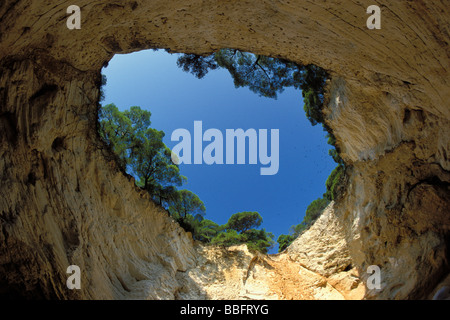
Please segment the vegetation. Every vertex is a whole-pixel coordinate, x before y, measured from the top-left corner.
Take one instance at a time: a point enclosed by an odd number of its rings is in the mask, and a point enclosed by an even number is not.
[[[314,200],[307,208],[304,219],[301,223],[290,228],[290,233],[286,235],[280,235],[277,240],[280,252],[286,248],[300,233],[310,227],[330,202],[336,198],[341,183],[345,168],[343,161],[340,157],[336,145],[336,139],[331,130],[325,123],[323,113],[324,93],[325,83],[328,76],[326,71],[314,65],[300,65],[286,60],[262,56],[230,49],[222,49],[211,55],[206,57],[187,54],[180,56],[177,63],[184,71],[192,73],[198,78],[202,78],[211,70],[222,68],[227,69],[234,81],[236,87],[247,87],[252,91],[264,97],[277,98],[277,94],[282,92],[284,88],[291,87],[302,90],[305,114],[313,126],[321,124],[327,133],[327,143],[334,147],[329,150],[329,155],[333,158],[337,165],[326,181],[326,191],[321,198]],[[238,241],[240,234],[233,232],[227,235],[222,235],[220,241],[233,243]]]
[[[341,186],[342,180],[344,173],[344,165],[340,164],[332,171],[332,172],[326,181],[326,187],[327,191],[325,195],[326,198],[331,201],[331,200],[335,200],[338,194],[339,187]]]
[[[277,241],[279,245],[279,252],[280,252],[287,248],[302,232],[306,230],[319,218],[323,211],[329,204],[332,201],[337,197],[339,187],[342,183],[342,179],[344,172],[344,165],[339,164],[331,173],[326,182],[326,191],[321,198],[319,198],[310,203],[306,210],[304,218],[300,224],[291,226],[289,234],[283,234],[278,237]]]
[[[219,228],[221,230],[211,241],[212,244],[223,246],[227,246],[243,244],[246,243],[249,250],[258,251],[265,253],[272,247],[274,243],[273,239],[274,235],[268,232],[264,229],[257,229],[261,224],[263,220],[258,212],[242,212],[231,215],[227,223]]]
[[[291,87],[302,90],[304,104],[304,108],[306,115],[313,125],[324,122],[322,111],[323,106],[325,82],[328,76],[326,71],[314,65],[300,65],[287,60],[263,56],[230,49],[222,49],[211,55],[206,57],[189,54],[182,55],[178,58],[177,65],[185,71],[191,73],[201,80],[210,70],[214,70],[220,68],[225,68],[229,72],[233,79],[236,88],[243,87],[247,87],[252,91],[264,97],[274,98],[286,88]]]
[[[100,135],[118,157],[120,165],[127,171],[135,177],[137,181],[137,185],[148,191],[154,200],[166,207],[176,198],[180,196],[175,187],[182,185],[186,178],[180,174],[179,167],[171,162],[171,151],[163,142],[164,132],[154,129],[150,127],[151,121],[150,122],[151,113],[136,106],[122,112],[113,103],[100,108],[99,119],[99,127]]]
[[[279,252],[281,252],[287,248],[296,238],[294,235],[289,235],[291,234],[285,235],[287,234],[282,234],[278,237],[277,242],[279,245]]]
[[[247,87],[258,95],[270,98],[277,98],[277,94],[281,93],[286,88],[291,87],[302,90],[305,114],[313,126],[321,124],[327,133],[327,143],[334,147],[328,152],[337,164],[344,166],[343,162],[336,147],[336,140],[331,130],[325,123],[323,113],[324,93],[326,81],[328,77],[328,73],[323,69],[312,64],[306,65],[302,65],[283,59],[263,56],[231,49],[222,49],[209,56],[201,56],[190,54],[183,54],[177,59],[177,64],[183,71],[191,73],[199,79],[203,78],[210,70],[215,70],[221,68],[226,69],[232,77],[236,88],[243,87]]]
[[[196,194],[188,190],[177,190],[187,179],[180,174],[179,167],[171,161],[171,151],[163,142],[164,132],[151,128],[151,113],[136,106],[132,106],[129,110],[121,111],[112,103],[99,108],[99,134],[110,147],[117,157],[118,162],[122,169],[135,177],[138,186],[149,192],[153,200],[165,208],[169,213],[186,231],[191,232],[194,239],[203,242],[223,246],[228,246],[236,244],[247,244],[250,250],[265,252],[273,245],[273,234],[257,229],[262,224],[262,217],[256,212],[243,212],[232,215],[226,225],[221,226],[214,222],[204,218],[206,211],[205,205]]]
[[[308,229],[320,216],[325,208],[327,207],[330,202],[327,198],[319,198],[315,200],[307,207],[305,215],[303,220],[300,224],[291,226],[289,235],[283,234],[278,237],[277,241],[279,245],[279,252],[283,251],[304,231]]]
[[[137,185],[148,191],[154,201],[166,208],[171,216],[186,230],[192,233],[194,239],[215,245],[226,246],[246,243],[250,249],[265,252],[274,245],[273,234],[259,228],[263,218],[256,212],[244,212],[233,214],[225,225],[221,226],[211,220],[205,219],[206,209],[199,197],[190,191],[178,189],[187,179],[181,175],[178,166],[171,161],[171,150],[167,148],[163,142],[164,133],[150,127],[151,112],[135,107],[122,112],[113,104],[100,107],[99,116],[99,132],[101,136],[118,157],[119,164],[127,171],[136,177]],[[225,68],[233,78],[236,87],[247,87],[253,92],[262,96],[276,99],[278,94],[288,87],[293,87],[302,91],[305,114],[313,126],[321,124],[327,133],[328,144],[334,147],[328,152],[338,165],[332,172],[326,182],[326,191],[321,198],[314,200],[307,208],[304,219],[300,224],[292,226],[288,235],[280,235],[278,239],[279,251],[283,250],[303,231],[313,224],[327,205],[336,198],[345,168],[336,146],[336,140],[330,129],[325,123],[323,115],[324,92],[325,84],[328,75],[326,71],[314,65],[300,65],[290,61],[258,55],[230,49],[222,49],[209,56],[201,56],[190,54],[181,55],[176,63],[179,67],[201,79],[211,70]],[[102,87],[100,93],[100,102],[105,97]],[[106,84],[106,77],[102,76],[102,86]]]

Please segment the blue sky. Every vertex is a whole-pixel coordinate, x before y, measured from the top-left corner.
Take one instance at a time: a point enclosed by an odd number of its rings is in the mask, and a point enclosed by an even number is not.
[[[325,181],[336,165],[327,152],[331,148],[326,142],[325,133],[321,126],[312,126],[305,116],[301,92],[293,89],[288,89],[278,96],[278,100],[260,97],[246,88],[235,89],[231,75],[225,70],[213,70],[200,80],[176,66],[177,55],[171,55],[162,50],[158,51],[147,50],[125,55],[115,55],[103,72],[107,77],[108,82],[105,88],[106,99],[103,104],[114,103],[121,111],[133,106],[138,106],[151,112],[152,127],[165,132],[164,141],[169,148],[173,148],[177,143],[170,140],[173,131],[180,128],[188,129],[193,136],[194,121],[202,121],[204,131],[210,128],[220,129],[224,136],[226,129],[279,129],[279,172],[274,176],[260,176],[261,164],[251,165],[193,165],[180,164],[181,173],[189,179],[183,187],[196,193],[205,204],[207,212],[205,217],[223,225],[233,213],[245,211],[258,211],[263,219],[262,227],[275,235],[275,241],[280,234],[288,234],[290,226],[300,223],[304,216],[307,206],[325,192]],[[270,253],[278,251],[276,247]]]

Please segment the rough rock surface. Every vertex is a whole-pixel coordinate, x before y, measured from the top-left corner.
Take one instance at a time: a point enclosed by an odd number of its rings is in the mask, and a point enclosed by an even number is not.
[[[352,265],[342,229],[334,224],[337,222],[332,202],[315,224],[282,253],[273,255],[265,255],[249,252],[245,245],[227,248],[221,248],[199,245],[195,247],[197,251],[195,265],[186,272],[178,274],[183,289],[179,293],[179,298],[186,299],[281,299],[285,300],[362,299],[365,294],[365,285],[361,280],[357,269]],[[202,288],[202,292],[194,291],[189,288]]]
[[[210,299],[217,300],[226,299],[235,300],[240,299],[247,300],[272,300],[276,299],[289,300],[330,300],[361,299],[364,295],[364,289],[355,272],[343,272],[332,277],[326,277],[303,266],[286,254],[270,255],[262,255],[249,252],[246,245],[227,248],[220,248],[199,246],[198,249],[196,266],[185,273],[179,273],[179,278],[182,288],[178,293],[177,299]],[[191,290],[191,288],[202,288],[202,290]]]
[[[336,249],[329,241],[320,264],[320,250],[303,240],[317,272],[345,286],[356,274],[364,284],[368,265],[379,265],[382,272],[382,289],[365,291],[365,298],[397,299],[430,298],[448,278],[450,253],[449,188],[450,177],[449,140],[449,15],[446,1],[383,0],[381,30],[366,29],[366,9],[373,1],[217,1],[77,0],[82,12],[81,30],[67,30],[66,25],[68,1],[4,0],[0,8],[0,295],[12,297],[76,299],[112,298],[183,298],[187,274],[191,274],[199,295],[217,297],[221,294],[195,269],[217,253],[196,248],[187,234],[177,226],[141,192],[135,187],[133,180],[118,170],[111,153],[102,145],[96,132],[96,115],[101,68],[116,54],[151,48],[168,48],[174,51],[204,54],[222,48],[234,48],[321,66],[331,72],[326,117],[337,138],[341,153],[347,164],[347,187],[336,201],[330,224],[340,227],[331,236],[343,235]],[[66,288],[66,269],[72,263],[82,268],[82,290],[71,291]],[[249,292],[286,299],[289,295],[266,286]],[[226,277],[226,263],[218,258],[204,268],[222,270]],[[231,282],[237,287],[224,290],[223,297],[233,294],[246,295],[241,284]],[[250,258],[244,251],[241,262],[229,267],[239,271]],[[294,256],[309,269],[301,247]],[[358,272],[342,277],[349,264]],[[277,265],[286,255],[266,260]]]

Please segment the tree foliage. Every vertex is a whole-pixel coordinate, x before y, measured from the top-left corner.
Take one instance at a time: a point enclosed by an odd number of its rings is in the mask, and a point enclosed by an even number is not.
[[[211,244],[219,246],[223,246],[225,247],[242,244],[244,240],[241,234],[240,234],[235,230],[232,229],[225,232],[221,232],[216,235],[211,241]]]
[[[212,221],[204,218],[206,210],[202,201],[190,191],[177,189],[187,179],[180,174],[178,166],[172,163],[170,150],[163,144],[164,133],[150,127],[151,113],[136,106],[122,112],[113,104],[101,108],[99,114],[99,130],[102,137],[111,147],[117,156],[119,165],[137,178],[137,184],[149,192],[154,200],[165,207],[185,230],[192,232],[194,239],[205,242],[225,246],[246,243],[250,249],[265,252],[273,245],[273,234],[257,229],[262,224],[262,217],[256,212],[243,212],[232,215],[226,225],[220,226]],[[336,146],[336,139],[331,130],[325,123],[323,111],[325,83],[328,76],[326,71],[314,65],[302,65],[282,59],[263,56],[231,49],[222,49],[209,56],[201,56],[190,54],[181,55],[176,63],[183,71],[191,73],[201,80],[211,70],[222,68],[227,70],[232,77],[236,87],[247,87],[258,95],[275,99],[286,88],[291,87],[302,90],[305,114],[313,126],[321,123],[327,134],[328,143],[334,147],[328,152],[338,165],[327,180],[326,185],[327,190],[323,197],[312,202],[306,211],[304,220],[298,225],[292,226],[289,235],[281,235],[277,240],[280,246],[280,251],[285,249],[300,233],[311,225],[330,201],[336,198],[345,168]],[[102,75],[102,86],[100,92],[100,101],[104,100],[103,86],[106,82],[106,77]]]
[[[273,240],[274,236],[272,233],[268,232],[264,229],[250,229],[241,234],[244,238],[244,243],[246,243],[249,250],[252,251],[258,251],[263,253],[267,253],[270,248],[272,248],[275,242]]]
[[[247,87],[252,91],[264,97],[275,98],[288,87],[293,87],[308,93],[307,104],[311,104],[311,108],[321,109],[323,101],[324,87],[327,76],[326,71],[314,65],[302,65],[283,59],[264,56],[232,49],[222,49],[209,56],[199,56],[191,54],[186,54],[182,55],[178,58],[177,65],[185,71],[191,73],[201,80],[210,70],[215,70],[219,68],[224,68],[229,72],[233,79],[236,88],[243,87]],[[312,115],[316,113],[311,112]]]
[[[276,99],[278,94],[284,91],[285,88],[291,87],[302,90],[305,113],[312,125],[322,124],[324,129],[328,134],[328,143],[334,147],[329,153],[337,163],[343,164],[336,149],[336,140],[332,133],[331,129],[325,124],[323,110],[325,84],[329,74],[323,69],[317,66],[311,64],[307,65],[303,65],[283,59],[254,54],[233,49],[222,49],[208,56],[199,56],[191,54],[185,54],[180,56],[177,61],[177,64],[183,71],[191,73],[201,80],[210,70],[215,70],[221,68],[226,69],[232,77],[236,88],[243,87],[247,87],[253,92],[261,96]]]
[[[148,191],[155,201],[159,202],[160,204],[167,203],[175,196],[176,186],[181,186],[186,178],[181,175],[178,166],[172,163],[170,149],[166,147],[162,140],[164,136],[164,132],[151,128],[151,113],[136,106],[131,107],[129,110],[121,111],[112,103],[101,108],[99,114],[99,131],[100,135],[118,157],[119,164],[127,171],[135,177],[138,185]]]
[[[274,243],[273,239],[274,235],[264,229],[257,229],[262,224],[262,218],[258,212],[240,212],[232,215],[224,226],[219,227],[219,231],[215,237],[211,241],[212,244],[222,246],[229,246],[242,244],[246,244],[249,250],[254,251],[258,251],[263,253],[267,253]]]
[[[309,204],[306,210],[305,215],[301,223],[296,225],[291,226],[289,234],[283,234],[278,237],[277,241],[279,245],[279,252],[284,250],[304,231],[314,224],[315,221],[319,218],[323,211],[329,204],[330,200],[324,196],[313,201]]]
[[[243,233],[251,229],[258,228],[262,222],[262,218],[258,212],[241,212],[232,215],[229,219],[226,225],[227,229],[231,229],[235,230],[240,233]]]
[[[101,79],[99,95],[99,102],[101,102],[105,100],[105,94],[104,87],[106,86],[107,82],[107,77],[103,74],[101,74]]]
[[[214,56],[210,56],[206,57],[201,56],[192,54],[184,54],[178,58],[177,63],[178,67],[182,68],[184,72],[189,72],[196,76],[198,79],[202,79],[210,70],[214,70],[218,68],[218,66],[214,59]]]
[[[324,198],[318,198],[310,203],[307,208],[305,214],[305,216],[303,222],[306,226],[309,226],[313,224],[319,217],[325,208],[329,205],[330,201],[328,199]]]
[[[339,164],[332,172],[326,181],[326,187],[327,191],[325,195],[325,196],[329,201],[334,200],[336,199],[343,181],[343,178],[345,169],[344,165]]]
[[[264,229],[258,229],[262,222],[262,217],[256,212],[246,212],[233,214],[225,225],[220,225],[210,220],[206,219],[195,210],[188,210],[186,211],[182,208],[174,209],[174,207],[170,207],[171,216],[187,231],[192,233],[193,239],[214,245],[225,247],[236,245],[246,244],[249,250],[267,253],[274,243],[273,239],[274,235]]]
[[[196,239],[202,242],[206,243],[211,242],[212,239],[216,237],[221,230],[221,227],[216,223],[212,221],[207,219],[203,219],[200,223],[199,228],[197,231],[196,235]]]
[[[191,72],[198,78],[202,78],[211,70],[223,68],[229,72],[233,79],[235,87],[247,87],[253,92],[265,97],[274,98],[286,88],[291,87],[301,90],[304,104],[304,109],[306,116],[313,126],[320,124],[327,133],[327,141],[333,148],[329,150],[329,154],[338,165],[332,172],[326,182],[326,191],[322,197],[313,201],[307,208],[304,219],[300,224],[291,227],[290,235],[281,235],[278,239],[280,250],[284,250],[299,234],[310,226],[319,216],[328,203],[336,198],[342,183],[345,170],[345,165],[339,154],[335,137],[325,121],[323,112],[325,84],[329,74],[324,70],[314,65],[301,65],[290,61],[258,55],[231,49],[222,49],[209,56],[183,55],[178,59],[178,66],[187,72]],[[229,237],[221,236],[221,241],[237,241],[236,236],[233,232]]]
[[[284,250],[304,231],[314,224],[314,223],[320,216],[324,210],[330,203],[334,198],[335,190],[332,188],[335,188],[337,184],[337,180],[342,173],[339,168],[344,168],[339,165],[332,173],[328,179],[326,185],[327,191],[322,198],[319,198],[311,202],[308,206],[305,212],[305,216],[300,224],[291,226],[289,235],[283,234],[278,237],[277,241],[279,245],[279,252]],[[333,181],[335,183],[330,183],[329,181]]]
[[[225,246],[246,243],[250,249],[265,252],[273,245],[273,234],[257,229],[262,224],[262,217],[256,212],[243,212],[232,215],[226,225],[221,226],[214,222],[204,218],[206,211],[205,205],[193,191],[176,189],[187,179],[180,174],[179,167],[171,162],[171,150],[163,144],[164,132],[151,128],[151,113],[136,106],[122,112],[113,103],[99,108],[99,134],[116,155],[120,166],[136,178],[137,185],[148,191],[154,201],[166,208],[170,214],[186,231],[191,232],[194,239],[202,242]]]
[[[279,252],[281,252],[287,248],[295,239],[296,238],[295,236],[290,234],[286,235],[287,234],[282,234],[278,237],[277,241],[279,245]]]
[[[176,192],[176,194],[171,202],[169,209],[172,215],[176,214],[182,218],[186,218],[190,215],[198,219],[206,214],[206,209],[204,204],[197,195],[190,191],[185,189]]]
[[[331,130],[325,122],[323,111],[325,85],[328,74],[325,70],[313,65],[301,65],[290,61],[258,55],[231,49],[222,49],[209,56],[203,57],[192,55],[181,56],[178,60],[178,66],[202,79],[210,70],[224,68],[229,72],[233,79],[235,87],[247,87],[253,92],[265,97],[274,98],[286,88],[291,87],[302,90],[304,109],[306,116],[313,126],[321,124],[327,133],[327,141],[333,148],[329,150],[329,154],[338,165],[332,172],[326,182],[326,192],[323,197],[315,200],[308,206],[303,222],[290,228],[290,235],[281,235],[278,240],[280,251],[285,249],[299,234],[310,226],[320,215],[329,202],[335,199],[340,188],[345,168],[344,163],[340,156],[337,148],[336,139]],[[237,233],[232,232],[228,235],[220,235],[220,242],[236,242],[240,235],[239,229],[233,228]]]

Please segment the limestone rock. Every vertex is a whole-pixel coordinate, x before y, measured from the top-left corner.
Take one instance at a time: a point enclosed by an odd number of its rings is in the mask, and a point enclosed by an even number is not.
[[[188,235],[134,185],[133,179],[119,170],[110,151],[102,144],[96,131],[97,109],[101,68],[116,54],[151,48],[167,48],[176,52],[207,54],[221,48],[235,48],[303,63],[313,63],[330,71],[325,116],[337,139],[339,148],[347,166],[347,185],[334,205],[333,214],[328,212],[331,234],[321,240],[307,235],[297,241],[295,258],[318,277],[316,281],[305,280],[305,286],[316,283],[303,298],[326,297],[321,293],[355,286],[352,278],[341,272],[359,274],[361,284],[366,282],[368,265],[379,265],[382,275],[382,289],[365,291],[365,298],[392,299],[430,298],[449,271],[449,170],[450,118],[448,5],[443,1],[421,1],[391,0],[383,2],[381,31],[366,29],[366,1],[214,1],[79,0],[83,22],[80,30],[67,30],[67,7],[74,3],[63,1],[4,0],[0,7],[0,295],[8,297],[74,299],[165,299],[197,297],[256,297],[301,298],[302,293],[289,286],[290,280],[303,281],[295,276],[297,262],[290,263],[285,280],[273,278],[286,255],[256,260],[248,275],[242,275],[254,259],[250,254],[234,252],[236,259],[229,272],[218,257],[222,254],[197,249]],[[82,290],[72,292],[65,287],[67,267],[72,264],[80,266],[82,273]],[[233,279],[221,294],[219,287],[220,279]],[[219,281],[216,287],[203,274]],[[325,226],[326,214],[316,227]],[[265,281],[259,286],[252,275]],[[327,249],[316,247],[324,242]],[[308,261],[305,252],[314,258]],[[191,273],[194,280],[185,277]]]
[[[302,234],[286,249],[286,253],[290,255],[291,259],[297,261],[308,269],[318,273],[324,276],[328,276],[337,273],[346,269],[352,268],[352,261],[350,256],[345,238],[345,232],[334,210],[334,202],[331,202],[313,226]]]

